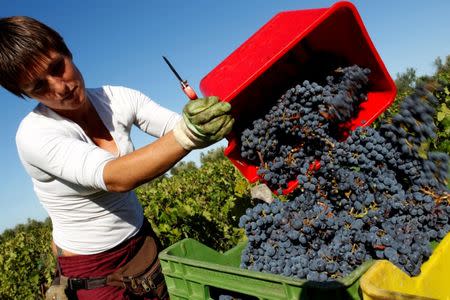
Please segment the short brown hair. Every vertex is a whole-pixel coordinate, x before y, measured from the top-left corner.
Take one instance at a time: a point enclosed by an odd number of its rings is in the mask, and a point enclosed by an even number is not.
[[[72,55],[60,34],[46,25],[30,17],[22,16],[14,16],[12,17],[0,18],[0,85],[12,93],[22,98],[27,95],[18,85],[19,78],[32,78],[33,69],[40,64],[40,60],[44,57],[48,57],[50,51],[52,50],[72,58]]]

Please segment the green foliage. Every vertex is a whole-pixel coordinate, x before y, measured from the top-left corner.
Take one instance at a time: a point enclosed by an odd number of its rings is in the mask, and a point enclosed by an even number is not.
[[[238,228],[239,217],[244,214],[245,209],[251,205],[250,200],[249,184],[223,155],[223,149],[212,151],[203,157],[204,164],[199,168],[193,167],[181,170],[174,176],[141,187],[136,190],[138,197],[144,208],[144,213],[165,247],[187,237],[193,238],[217,250],[226,250],[236,245],[237,242],[243,238],[243,231]]]
[[[440,151],[450,153],[450,56],[447,56],[444,64],[439,58],[435,62],[437,70],[434,76],[431,78],[430,82],[435,88],[434,93],[439,102],[436,108],[437,112],[435,122],[437,127],[438,137],[431,143],[432,149]]]
[[[41,284],[49,284],[55,269],[55,260],[51,252],[50,242],[51,240],[51,221],[48,219],[43,222],[28,220],[27,224],[17,226],[13,229],[6,230],[0,237],[0,299],[42,299],[43,296],[40,288]]]

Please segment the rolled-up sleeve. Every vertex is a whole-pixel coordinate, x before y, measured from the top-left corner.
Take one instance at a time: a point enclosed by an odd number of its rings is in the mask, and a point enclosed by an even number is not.
[[[96,189],[107,190],[103,177],[103,171],[105,164],[109,161],[114,159],[113,155],[107,151],[100,148],[94,144],[76,138],[66,134],[63,129],[53,128],[34,128],[28,124],[22,124],[17,133],[16,138],[16,142],[20,158],[25,166],[31,166],[39,169],[51,175],[81,186],[92,189]]]

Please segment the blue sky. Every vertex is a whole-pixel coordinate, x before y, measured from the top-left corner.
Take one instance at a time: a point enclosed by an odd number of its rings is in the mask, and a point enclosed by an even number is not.
[[[88,88],[106,84],[127,86],[141,91],[168,108],[180,112],[187,99],[181,91],[175,78],[163,61],[161,55],[167,56],[182,76],[186,78],[199,94],[199,82],[203,77],[277,13],[282,11],[329,7],[336,1],[248,0],[210,1],[206,0],[183,1],[179,0],[140,0],[126,1],[110,0],[86,1],[21,0],[17,1],[1,1],[0,17],[15,15],[27,15],[42,21],[60,32],[74,55],[74,60],[83,74]],[[416,68],[418,74],[432,74],[434,58],[450,56],[450,0],[419,1],[355,0],[354,3],[374,44],[392,77],[410,67]],[[2,169],[0,184],[0,232],[17,224],[26,222],[27,218],[43,220],[47,215],[34,194],[31,181],[19,161],[15,146],[15,132],[20,121],[36,104],[33,100],[24,101],[0,88],[0,97],[3,108],[0,112],[0,165]],[[135,130],[132,135],[136,147],[142,146],[154,139]],[[199,151],[195,151],[185,159],[198,162]]]

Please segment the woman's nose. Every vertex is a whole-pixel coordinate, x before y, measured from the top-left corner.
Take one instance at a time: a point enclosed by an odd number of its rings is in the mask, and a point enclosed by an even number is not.
[[[51,76],[50,76],[46,79],[48,80],[49,88],[54,94],[62,98],[63,98],[68,94],[70,90],[69,87],[65,81],[60,78]]]

